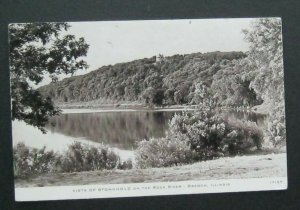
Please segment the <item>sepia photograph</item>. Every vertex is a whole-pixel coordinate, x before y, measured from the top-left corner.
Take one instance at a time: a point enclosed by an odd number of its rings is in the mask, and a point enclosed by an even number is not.
[[[16,201],[23,201],[142,196],[270,190],[287,190],[286,136],[282,22],[280,17],[261,18],[187,19],[160,20],[13,23],[9,24],[9,57],[12,119],[13,161]]]

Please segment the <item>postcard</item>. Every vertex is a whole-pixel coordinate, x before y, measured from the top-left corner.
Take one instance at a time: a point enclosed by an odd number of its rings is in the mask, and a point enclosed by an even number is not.
[[[16,201],[29,201],[147,196],[250,191],[281,190],[287,189],[286,130],[285,115],[282,20],[278,17],[262,18],[190,19],[77,22],[11,23],[9,27],[9,45],[14,173]]]

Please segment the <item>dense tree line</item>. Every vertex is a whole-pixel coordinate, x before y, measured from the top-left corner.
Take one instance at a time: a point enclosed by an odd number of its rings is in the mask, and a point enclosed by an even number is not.
[[[202,82],[209,86],[214,88],[216,101],[221,105],[254,105],[259,102],[254,91],[249,88],[249,81],[243,78],[242,74],[244,68],[243,61],[247,55],[241,52],[213,52],[209,53],[198,53],[183,55],[176,55],[168,57],[161,55],[125,63],[107,66],[102,67],[85,75],[67,78],[59,82],[54,82],[38,89],[44,96],[49,96],[58,104],[66,102],[82,102],[98,100],[117,103],[120,102],[132,102],[136,101],[150,105],[197,104],[196,94],[197,90],[197,84]]]

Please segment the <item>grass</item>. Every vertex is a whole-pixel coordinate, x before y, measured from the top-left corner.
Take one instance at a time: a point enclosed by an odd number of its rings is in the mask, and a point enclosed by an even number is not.
[[[36,175],[21,179],[20,177],[15,180],[15,187],[32,187],[55,186],[81,185],[96,184],[111,184],[132,183],[155,182],[181,181],[188,180],[202,180],[225,179],[255,178],[266,177],[282,177],[286,176],[286,153],[282,153],[278,154],[256,155],[230,157],[213,160],[200,162],[188,165],[164,168],[139,169],[125,170],[109,170],[69,173],[56,173],[40,175]]]

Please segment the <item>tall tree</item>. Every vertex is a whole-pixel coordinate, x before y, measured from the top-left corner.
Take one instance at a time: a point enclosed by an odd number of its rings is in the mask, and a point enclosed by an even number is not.
[[[281,145],[285,143],[285,125],[284,102],[284,86],[283,57],[282,34],[281,18],[262,18],[253,22],[251,30],[245,30],[245,39],[250,43],[249,60],[249,64],[254,71],[250,72],[252,79],[250,87],[254,89],[257,95],[261,97],[264,102],[264,105],[269,113],[268,128],[269,140],[275,145]]]
[[[45,133],[44,127],[50,117],[57,114],[61,111],[53,105],[51,98],[42,96],[39,92],[32,87],[33,84],[38,85],[43,79],[47,75],[54,80],[61,74],[72,74],[77,70],[87,68],[87,63],[79,57],[86,56],[89,46],[83,38],[76,39],[74,35],[70,35],[65,33],[70,26],[66,23],[27,23],[25,24],[13,24],[9,25],[9,42],[10,46],[9,51],[10,64],[11,84],[12,114],[12,119],[22,120],[28,124],[37,127]]]

